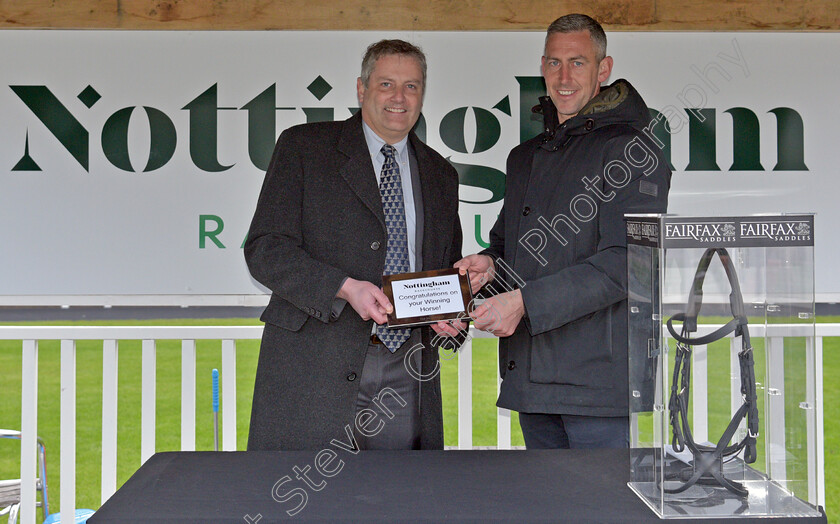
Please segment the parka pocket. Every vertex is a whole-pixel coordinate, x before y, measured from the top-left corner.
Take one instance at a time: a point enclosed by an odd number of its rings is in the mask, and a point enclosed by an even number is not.
[[[538,337],[533,340],[530,358],[530,381],[535,383],[571,385],[593,387],[610,387],[604,382],[613,380],[608,371],[612,360],[612,350],[611,309],[606,309],[595,312]]]

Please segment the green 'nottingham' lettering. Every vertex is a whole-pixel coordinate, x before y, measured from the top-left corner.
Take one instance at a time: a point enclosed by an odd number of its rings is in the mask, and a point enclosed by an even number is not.
[[[227,171],[236,164],[224,165],[218,160],[219,110],[247,110],[248,153],[252,164],[261,171],[267,170],[275,142],[278,110],[302,110],[307,122],[333,120],[335,109],[330,107],[276,107],[276,84],[271,85],[241,107],[218,107],[218,84],[213,84],[181,109],[189,112],[189,150],[193,166],[205,172]],[[673,109],[668,116],[650,108],[651,121],[643,132],[658,145],[672,169],[672,130],[667,121],[675,115],[689,123],[687,171],[720,171],[716,156],[716,108],[679,108],[667,106]],[[46,86],[17,85],[9,86],[32,113],[85,170],[89,171],[89,132],[61,101]],[[465,154],[481,153],[496,146],[501,136],[501,125],[496,111],[510,116],[510,99],[506,96],[490,110],[476,107],[459,107],[448,112],[440,121],[439,131],[442,142],[453,151]],[[753,109],[736,107],[723,111],[733,118],[733,159],[729,171],[764,171],[760,158],[760,124]],[[771,109],[777,120],[777,162],[773,171],[808,171],[804,158],[804,124],[800,114],[788,106]],[[101,144],[105,158],[116,167],[125,171],[136,172],[130,160],[128,137],[129,122],[137,105],[117,110],[106,119],[101,130]],[[165,112],[142,105],[150,126],[151,145],[144,173],[164,167],[173,157],[177,144],[177,132],[172,120]],[[542,115],[531,110],[545,92],[544,80],[539,76],[515,77],[519,87],[519,139],[524,142],[543,132]],[[476,204],[493,203],[504,197],[505,173],[490,167],[451,162],[458,171],[461,184],[489,190],[491,197]],[[31,155],[28,131],[22,156],[10,171],[41,171],[40,166]],[[90,109],[101,96],[90,85],[77,96]],[[466,144],[465,121],[470,108],[475,122],[476,134],[474,143]],[[330,87],[323,80],[317,80],[308,88],[320,101]],[[426,122],[422,113],[414,129],[421,141],[426,141]],[[354,114],[359,107],[346,108]]]
[[[475,143],[471,151],[467,148],[465,134],[465,123],[468,107],[462,107],[451,111],[442,118],[440,125],[440,135],[442,140],[450,149],[462,153],[478,153],[486,151],[493,147],[498,141],[501,135],[501,126],[498,120],[491,112],[481,108],[473,107],[476,129]]]
[[[173,123],[166,114],[155,108],[144,106],[150,129],[150,149],[148,161],[143,171],[147,172],[156,170],[166,164],[173,157],[177,143],[177,133]],[[128,145],[128,132],[130,117],[136,107],[127,107],[115,112],[104,124],[101,139],[103,151],[107,159],[116,167],[125,171],[134,172],[135,170],[131,164]]]
[[[721,171],[716,162],[716,132],[715,127],[716,123],[715,112],[714,108],[705,108],[701,109],[685,109],[689,117],[689,163],[685,171]]]
[[[530,76],[526,77],[521,77],[517,76],[516,79],[519,84],[520,90],[519,115],[520,115],[520,142],[526,141],[542,133],[543,131],[543,122],[542,115],[533,113],[532,109],[538,102],[538,98],[546,94],[546,88],[544,80],[541,76],[534,77]]]
[[[87,172],[89,170],[89,133],[82,125],[46,86],[9,86],[15,93]]]
[[[778,138],[777,153],[777,163],[773,171],[794,170],[809,170],[804,162],[804,128],[801,115],[793,109],[785,107],[780,107],[769,111],[777,117],[777,134]]]
[[[457,163],[448,158],[449,163],[459,172],[459,183],[463,185],[485,189],[491,192],[490,199],[478,201],[465,200],[461,199],[461,202],[477,204],[487,204],[499,201],[504,197],[506,176],[503,172],[491,167]]]
[[[262,171],[267,171],[276,139],[276,110],[294,110],[294,107],[275,107],[276,93],[276,83],[266,89],[242,107],[248,114],[248,150],[251,161],[256,168]]]
[[[742,107],[736,107],[725,111],[732,116],[733,124],[733,163],[729,171],[764,171],[760,161],[760,134],[758,118],[753,111]]]
[[[211,86],[181,109],[189,111],[190,147],[190,155],[193,162],[198,168],[208,172],[222,172],[233,166],[220,164],[217,158],[218,123],[217,110],[233,110],[237,108],[218,108],[217,83]]]

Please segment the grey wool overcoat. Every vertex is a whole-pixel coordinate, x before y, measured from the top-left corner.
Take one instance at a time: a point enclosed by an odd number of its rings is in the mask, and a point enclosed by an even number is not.
[[[345,121],[304,124],[285,130],[279,138],[264,181],[245,247],[245,257],[252,276],[273,292],[261,319],[266,323],[256,376],[248,449],[286,450],[327,448],[333,440],[347,443],[354,420],[359,383],[373,322],[363,320],[348,304],[338,315],[332,314],[335,296],[346,276],[381,285],[387,241],[387,235],[379,190],[363,131],[360,113]],[[458,213],[458,175],[453,167],[412,132],[408,137],[416,162],[423,203],[422,250],[423,270],[451,267],[461,256],[462,235]],[[439,367],[437,350],[430,349],[431,329],[423,328],[422,375],[429,379],[421,384],[422,449],[440,449],[443,445],[440,383],[436,371]]]

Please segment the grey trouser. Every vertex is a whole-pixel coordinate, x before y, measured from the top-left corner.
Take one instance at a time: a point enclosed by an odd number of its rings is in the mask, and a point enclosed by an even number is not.
[[[393,354],[382,344],[368,344],[365,362],[360,380],[360,387],[356,405],[355,435],[360,449],[365,450],[383,449],[392,450],[405,450],[420,449],[420,418],[419,414],[420,382],[411,376],[404,365],[404,358],[416,336],[412,336],[400,349]],[[412,356],[415,360],[413,369],[420,369],[420,351],[416,351]]]

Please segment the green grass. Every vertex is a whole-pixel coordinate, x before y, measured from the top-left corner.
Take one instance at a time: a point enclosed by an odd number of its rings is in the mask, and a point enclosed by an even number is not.
[[[100,501],[102,343],[79,341],[77,345],[77,406],[76,507],[97,509]],[[117,483],[123,484],[140,465],[140,342],[124,341],[119,346],[118,464]],[[835,516],[840,509],[840,459],[837,452],[840,439],[840,361],[840,339],[825,338],[824,343],[824,390],[826,509],[830,522],[840,522]],[[51,510],[59,509],[59,393],[59,342],[42,341],[39,345],[39,381],[38,420],[39,434],[47,443]],[[180,386],[181,350],[179,341],[158,341],[157,346],[157,387],[156,450],[180,450]],[[492,446],[496,445],[496,353],[494,339],[474,339],[473,347],[473,446]],[[221,369],[221,345],[219,341],[199,341],[197,345],[196,424],[196,449],[209,451],[213,447],[210,374],[213,368]],[[0,342],[0,428],[19,429],[21,398],[21,342]],[[237,346],[237,393],[238,449],[245,449],[254,377],[260,341],[238,341]],[[457,410],[457,361],[457,357],[442,361],[442,377],[445,442],[446,446],[456,446],[458,439]],[[0,439],[0,479],[19,476],[19,442]],[[131,321],[131,325],[260,325],[256,320],[207,319],[203,320]],[[728,363],[726,367],[710,365],[710,381],[728,389]],[[709,363],[728,358],[726,342],[710,346]],[[709,436],[720,434],[728,419],[723,415],[710,419]],[[515,412],[512,418],[512,445],[522,447],[523,441]],[[802,361],[796,341],[786,351],[791,364]],[[763,345],[756,339],[757,368],[763,370]],[[725,400],[721,406],[709,406],[710,411],[730,412]],[[84,323],[102,325],[125,325],[125,321]],[[820,321],[837,322],[838,318],[821,318]],[[785,388],[798,387],[795,381]]]

